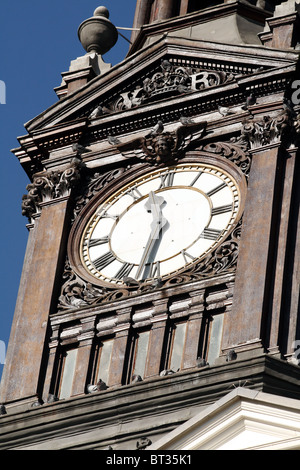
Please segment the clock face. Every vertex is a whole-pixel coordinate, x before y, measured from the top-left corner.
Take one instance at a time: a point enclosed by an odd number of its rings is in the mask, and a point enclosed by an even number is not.
[[[203,258],[221,242],[236,223],[240,209],[240,193],[236,182],[230,174],[212,165],[198,164],[178,164],[178,165],[150,172],[128,184],[113,194],[98,206],[86,225],[80,242],[81,262],[87,272],[98,280],[117,286],[122,286],[126,277],[145,282],[156,277],[163,278],[181,271]]]

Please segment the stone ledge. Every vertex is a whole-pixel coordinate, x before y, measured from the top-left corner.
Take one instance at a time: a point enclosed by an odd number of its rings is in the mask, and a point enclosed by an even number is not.
[[[7,403],[7,414],[0,417],[1,430],[0,443],[0,450],[29,448],[38,449],[102,448],[108,445],[113,445],[115,449],[128,449],[141,435],[159,437],[194,416],[200,409],[214,402],[236,387],[241,386],[279,395],[281,389],[283,396],[300,399],[299,383],[300,375],[300,367],[264,354],[257,357],[244,357],[228,363],[212,367],[207,366],[201,369],[193,369],[166,376],[152,379],[90,395],[83,395],[29,409],[21,413],[14,413]],[[159,418],[163,416],[163,421]]]

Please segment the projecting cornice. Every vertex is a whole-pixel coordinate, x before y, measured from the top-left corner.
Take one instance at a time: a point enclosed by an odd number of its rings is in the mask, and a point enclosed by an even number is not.
[[[285,52],[273,50],[260,46],[250,46],[220,45],[210,42],[164,36],[164,37],[128,58],[105,73],[95,78],[82,87],[53,105],[35,118],[24,125],[29,134],[43,128],[49,128],[86,114],[100,103],[107,103],[118,97],[123,93],[133,89],[161,69],[161,60],[173,58],[178,65],[192,66],[210,70],[230,72],[243,76],[253,74],[259,69],[264,71],[293,64],[298,60],[299,55],[293,51]]]
[[[163,35],[166,31],[170,34],[176,36],[191,38],[195,40],[205,40],[228,44],[260,44],[257,34],[263,30],[266,18],[272,16],[272,12],[262,9],[242,0],[237,0],[223,3],[221,2],[214,6],[197,6],[198,11],[157,21],[150,20],[147,24],[143,24],[139,32],[134,34],[135,39],[128,54],[132,54],[138,50],[142,49],[159,36]]]
[[[284,94],[294,76],[297,64],[298,54],[292,51],[279,51],[263,47],[223,45],[213,43],[166,36],[153,44],[131,56],[105,73],[59,101],[25,125],[28,135],[19,138],[21,147],[13,151],[30,177],[37,172],[54,169],[67,164],[74,155],[73,145],[78,143],[86,147],[101,142],[101,150],[103,158],[115,155],[113,139],[120,138],[124,144],[134,133],[137,139],[160,121],[166,126],[176,126],[183,116],[196,118],[196,122],[209,121],[209,128],[223,129],[233,122],[239,123],[249,115],[247,100],[253,94],[255,98],[255,105],[251,111],[252,115],[260,111],[261,99],[266,103],[265,113],[278,108],[281,99],[278,94],[278,103],[268,103],[267,96],[273,93]],[[86,162],[99,158],[99,149],[90,149],[83,159]],[[64,153],[63,159],[58,153],[61,148]],[[94,150],[98,156],[93,155]]]

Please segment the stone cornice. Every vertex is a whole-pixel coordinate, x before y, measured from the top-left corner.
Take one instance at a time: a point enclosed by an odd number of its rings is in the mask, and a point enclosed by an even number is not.
[[[103,115],[95,119],[89,119],[85,116],[73,121],[35,131],[28,135],[19,138],[21,148],[13,150],[30,177],[35,173],[46,168],[45,163],[49,158],[49,152],[56,149],[64,148],[80,141],[90,145],[94,142],[106,140],[111,136],[118,136],[123,134],[130,133],[153,127],[159,120],[166,124],[179,121],[182,116],[191,116],[217,112],[220,106],[231,106],[244,104],[250,92],[254,94],[256,98],[263,97],[275,92],[283,92],[287,87],[294,73],[295,65],[291,65],[267,71],[259,71],[249,76],[237,76],[232,80],[223,84],[191,92],[183,93],[178,96],[169,97],[159,102],[164,105],[158,107],[156,102],[141,104],[140,106],[122,110]],[[255,105],[251,110],[252,114],[258,112],[264,105],[258,105],[257,111]],[[90,158],[92,155],[86,154],[83,158]],[[236,115],[236,120],[240,121],[240,116]],[[220,121],[217,126],[223,125]],[[270,106],[267,102],[266,109]],[[50,166],[54,164],[49,161]]]
[[[223,4],[219,4],[214,7],[204,9],[185,15],[179,16],[142,26],[140,31],[131,47],[128,55],[131,55],[143,47],[147,38],[161,34],[164,34],[165,31],[175,31],[184,27],[185,28],[191,27],[211,21],[217,18],[222,18],[226,16],[238,13],[263,25],[265,20],[272,13],[255,8],[254,6],[237,1]]]
[[[232,389],[241,384],[253,389],[276,393],[284,387],[291,398],[299,398],[299,380],[300,368],[264,354],[254,357],[246,354],[243,358],[213,367],[207,366],[200,369],[192,369],[163,377],[157,377],[128,385],[38,406],[30,409],[30,403],[24,404],[27,414],[7,403],[6,408],[7,414],[0,416],[1,424],[0,449],[26,448],[29,444],[43,448],[42,432],[44,441],[48,446],[50,438],[55,448],[90,448],[107,448],[108,442],[116,442],[115,427],[130,421],[132,425],[136,419],[144,424],[139,429],[140,434],[150,437],[172,430],[178,424],[176,416],[176,403],[184,403],[187,411],[186,420],[198,412],[199,406],[203,406],[225,395]],[[160,425],[161,412],[169,415],[169,425],[162,429]],[[100,431],[104,421],[109,420],[112,428],[106,427],[102,435]],[[137,440],[135,429],[127,431],[127,436]],[[80,442],[74,442],[74,432],[78,436],[82,434]],[[66,428],[71,436],[71,441],[66,442]],[[74,422],[74,413],[81,418]]]
[[[299,55],[292,51],[283,51],[271,50],[258,46],[242,46],[228,45],[224,46],[206,41],[196,41],[184,38],[165,37],[156,41],[151,45],[131,56],[102,75],[95,78],[75,92],[59,101],[35,118],[24,125],[29,133],[43,127],[56,125],[65,120],[71,120],[75,113],[80,114],[80,109],[87,106],[92,107],[96,99],[103,99],[105,93],[111,94],[125,82],[132,83],[136,76],[138,77],[148,69],[156,62],[167,56],[173,55],[187,59],[195,55],[204,60],[213,62],[217,59],[223,63],[227,62],[236,67],[240,64],[241,69],[247,65],[254,70],[261,66],[269,68],[287,65],[297,61]]]

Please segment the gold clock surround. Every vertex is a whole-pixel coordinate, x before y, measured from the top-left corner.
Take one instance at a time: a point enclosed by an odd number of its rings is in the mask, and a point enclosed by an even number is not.
[[[131,187],[142,179],[147,178],[148,175],[152,175],[164,172],[170,167],[163,166],[154,168],[149,164],[145,164],[139,169],[134,168],[127,171],[100,191],[83,209],[75,221],[70,234],[68,245],[68,253],[70,264],[73,269],[80,277],[93,284],[98,286],[117,289],[125,288],[121,278],[112,282],[104,278],[100,275],[90,270],[86,263],[87,256],[83,254],[83,248],[91,222],[95,216],[99,207],[111,200],[118,194]],[[233,219],[230,225],[223,235],[220,236],[208,251],[203,253],[175,271],[160,276],[165,279],[177,273],[182,273],[188,270],[191,266],[196,264],[210,252],[216,249],[228,236],[236,226],[243,212],[247,184],[244,176],[236,165],[223,157],[212,155],[206,152],[195,151],[187,154],[185,158],[178,162],[173,168],[184,166],[195,168],[202,166],[218,170],[229,177],[230,180],[233,181],[238,192],[238,206]],[[147,196],[144,195],[142,200],[146,202]],[[154,277],[159,277],[157,272]],[[154,192],[159,195],[159,191]]]

